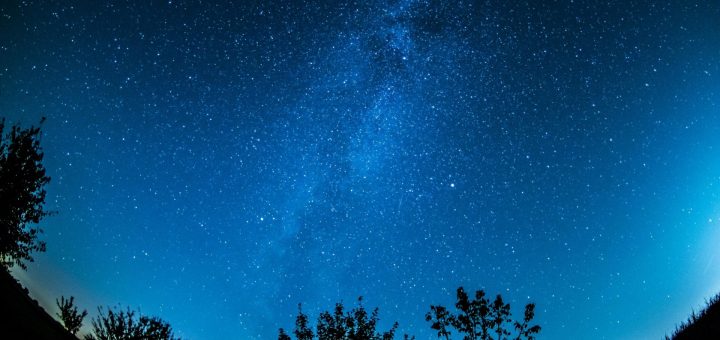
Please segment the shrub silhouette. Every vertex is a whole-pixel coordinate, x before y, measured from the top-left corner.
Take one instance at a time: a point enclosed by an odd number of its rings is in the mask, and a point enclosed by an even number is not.
[[[316,337],[319,340],[387,340],[394,339],[398,323],[394,323],[391,329],[385,332],[381,333],[376,330],[378,319],[378,309],[376,308],[370,313],[362,306],[362,297],[358,297],[358,307],[350,311],[346,312],[342,303],[337,303],[333,312],[325,311],[319,315],[315,334],[310,328],[307,315],[302,312],[302,306],[298,305],[298,315],[296,318],[294,334],[297,340],[311,340]],[[278,340],[284,340],[292,339],[282,328],[279,331]],[[404,338],[408,339],[407,334]]]
[[[706,306],[701,311],[697,313],[693,311],[687,321],[683,322],[676,328],[671,337],[664,337],[668,339],[672,338],[677,340],[690,339],[716,339],[720,338],[720,294],[717,294],[706,301]]]
[[[456,315],[451,313],[446,307],[439,305],[430,307],[430,311],[426,315],[426,321],[431,322],[431,328],[436,331],[439,338],[451,339],[452,328],[465,340],[507,339],[513,333],[507,326],[512,326],[517,334],[512,339],[534,339],[535,335],[540,332],[541,327],[537,325],[529,326],[534,316],[535,305],[531,303],[525,306],[525,312],[522,321],[513,321],[511,318],[510,305],[504,302],[501,295],[498,295],[492,303],[486,298],[483,290],[476,291],[474,300],[470,300],[463,287],[458,287],[457,292],[457,300],[455,307],[460,312]]]
[[[25,261],[33,262],[32,252],[43,252],[46,248],[45,243],[37,239],[42,230],[31,226],[40,222],[48,213],[43,209],[46,193],[44,187],[50,180],[42,163],[43,155],[40,145],[40,127],[32,127],[24,130],[17,125],[12,126],[8,134],[4,134],[5,122],[3,118],[0,122],[0,265],[8,268],[14,264],[26,270]]]
[[[85,336],[85,340],[167,340],[176,339],[173,334],[171,326],[160,318],[143,316],[136,317],[136,313],[128,308],[127,311],[115,311],[109,307],[105,313],[102,308],[98,308],[98,317],[92,320],[93,333]]]
[[[82,325],[82,320],[87,316],[87,312],[88,311],[84,310],[80,313],[78,310],[77,306],[74,305],[74,297],[71,296],[67,301],[62,295],[59,301],[56,298],[56,304],[61,312],[56,315],[61,319],[64,326],[70,333],[75,334],[79,331]]]

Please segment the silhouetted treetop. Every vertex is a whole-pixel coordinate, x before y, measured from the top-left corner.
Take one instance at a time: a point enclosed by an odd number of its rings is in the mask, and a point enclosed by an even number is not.
[[[57,314],[60,317],[63,324],[66,329],[73,334],[76,334],[80,329],[82,325],[82,321],[88,314],[86,310],[79,312],[77,306],[74,305],[74,297],[71,296],[69,299],[65,299],[63,295],[60,300],[56,300],[56,304],[61,312]]]
[[[454,314],[442,305],[430,306],[430,311],[426,315],[426,321],[431,322],[431,328],[437,331],[437,336],[447,340],[452,339],[453,330],[465,340],[474,340],[507,339],[514,333],[507,327],[512,326],[516,334],[511,339],[534,339],[541,329],[538,325],[529,326],[534,316],[534,304],[525,305],[525,313],[522,321],[513,321],[511,318],[510,305],[504,302],[501,295],[497,295],[493,302],[486,298],[483,290],[475,291],[475,298],[471,300],[463,287],[458,287],[457,292],[457,301],[455,305],[458,313]]]
[[[302,312],[301,304],[298,307],[298,315],[296,319],[294,334],[298,340],[311,340],[316,338],[319,340],[387,340],[394,339],[398,324],[396,321],[390,330],[383,332],[379,332],[376,330],[379,319],[378,315],[379,313],[377,307],[369,314],[362,304],[362,296],[358,300],[358,306],[350,311],[346,311],[342,303],[337,303],[333,311],[324,311],[319,315],[316,327],[316,332],[314,333],[309,325],[307,315]],[[286,340],[291,339],[281,327],[278,338],[280,340]]]
[[[98,308],[98,314],[97,318],[93,318],[92,323],[93,333],[85,336],[85,340],[167,340],[180,339],[174,337],[172,329],[168,323],[157,317],[140,316],[136,316],[136,312],[129,309],[125,311],[121,310],[117,311],[109,308],[104,312],[102,308]]]
[[[42,231],[36,226],[48,213],[43,209],[46,193],[44,187],[50,180],[42,163],[43,155],[40,145],[40,127],[33,127],[23,129],[17,125],[13,125],[8,133],[4,134],[5,121],[3,118],[0,122],[0,264],[6,268],[14,264],[24,269],[26,268],[24,261],[33,262],[32,252],[45,252],[46,244],[37,238]]]

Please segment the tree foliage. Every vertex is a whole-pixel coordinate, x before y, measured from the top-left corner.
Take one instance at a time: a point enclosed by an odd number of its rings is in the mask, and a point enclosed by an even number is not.
[[[292,338],[285,332],[283,328],[280,328],[279,330],[279,334],[278,339],[281,340],[291,340]]]
[[[313,340],[313,333],[309,326],[309,321],[307,315],[302,312],[302,307],[299,303],[298,308],[298,315],[296,319],[296,327],[294,333],[297,339],[298,340]],[[282,328],[281,331],[282,334]]]
[[[44,252],[46,247],[44,242],[38,240],[38,235],[43,231],[36,226],[48,213],[43,209],[46,193],[44,187],[50,180],[42,163],[43,155],[40,145],[40,127],[32,127],[23,130],[19,125],[13,125],[8,133],[4,134],[5,122],[3,118],[0,122],[0,265],[7,268],[14,264],[26,270],[25,261],[33,262],[32,252]]]
[[[85,340],[168,340],[175,339],[171,326],[166,322],[156,317],[151,317],[140,315],[136,317],[136,312],[129,309],[117,311],[109,308],[104,312],[102,308],[98,308],[98,317],[92,320],[93,333],[85,336]]]
[[[67,330],[73,334],[76,334],[81,328],[83,319],[88,315],[86,310],[79,312],[78,308],[74,304],[74,297],[71,296],[69,299],[65,299],[62,295],[59,301],[56,298],[56,304],[60,311],[57,315],[61,320],[64,326]]]
[[[394,323],[391,329],[385,332],[379,332],[376,330],[379,319],[377,307],[369,314],[362,304],[362,296],[358,300],[358,307],[346,312],[342,303],[337,303],[332,313],[328,311],[324,311],[319,315],[315,334],[310,327],[307,315],[303,313],[300,304],[296,321],[294,334],[298,340],[311,340],[315,338],[319,340],[387,340],[394,339],[398,323]],[[290,339],[289,335],[281,328],[279,331],[279,340],[286,340]]]
[[[457,301],[455,305],[458,313],[454,314],[444,307],[439,305],[430,307],[431,311],[426,314],[426,321],[431,322],[431,329],[436,330],[439,338],[451,339],[453,330],[465,340],[471,340],[508,339],[511,334],[516,334],[511,339],[534,339],[536,334],[540,331],[541,327],[537,325],[530,326],[530,323],[534,317],[534,311],[535,305],[531,303],[526,305],[523,319],[514,322],[511,318],[510,305],[504,302],[501,295],[497,295],[493,302],[486,298],[484,290],[476,291],[474,299],[470,299],[463,287],[458,287],[457,292]],[[507,327],[512,327],[513,332]]]

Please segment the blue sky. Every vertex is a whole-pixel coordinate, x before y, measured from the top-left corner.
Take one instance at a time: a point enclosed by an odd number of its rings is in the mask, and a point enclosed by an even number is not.
[[[383,326],[399,321],[400,330],[426,339],[432,333],[423,317],[431,304],[451,305],[457,286],[503,294],[518,315],[526,302],[536,302],[542,338],[659,338],[720,287],[717,257],[720,181],[720,50],[720,7],[717,2],[610,2],[561,1],[545,3],[399,1],[194,3],[189,1],[36,3],[11,1],[1,4],[0,111],[9,121],[29,125],[47,116],[43,129],[44,161],[52,180],[48,188],[48,207],[59,212],[43,222],[48,249],[25,273],[14,271],[42,302],[73,294],[80,306],[92,311],[99,305],[127,305],[168,320],[183,339],[272,338],[279,327],[290,328],[299,302],[310,315],[361,295],[369,307],[379,306]]]

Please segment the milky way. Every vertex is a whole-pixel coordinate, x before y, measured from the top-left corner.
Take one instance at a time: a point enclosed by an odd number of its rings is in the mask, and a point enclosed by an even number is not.
[[[292,328],[298,302],[309,315],[363,295],[366,306],[379,307],[382,328],[397,320],[401,330],[425,340],[433,335],[423,317],[430,304],[451,305],[457,286],[503,294],[519,314],[524,303],[535,302],[543,339],[661,337],[720,286],[720,271],[715,258],[720,210],[720,7],[717,3],[621,1],[604,4],[580,1],[530,3],[511,1],[459,2],[409,1],[305,2],[242,1],[238,4],[187,1],[48,3],[5,1],[0,6],[0,115],[29,126],[45,116],[43,147],[50,176],[48,208],[58,212],[43,223],[48,249],[25,273],[15,272],[48,307],[60,295],[74,295],[81,307],[94,311],[96,305],[128,305],[168,320],[181,337],[195,339],[270,339],[279,327]]]

